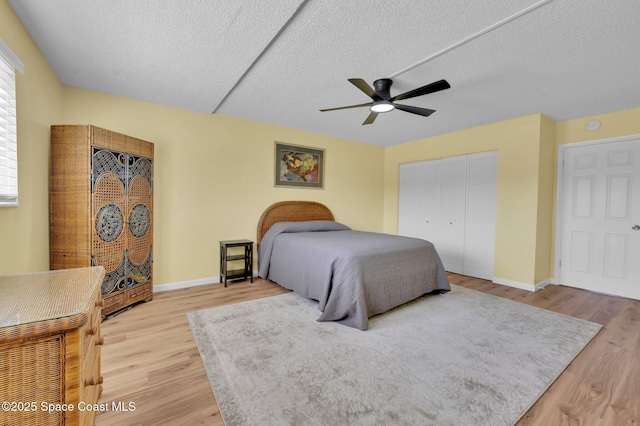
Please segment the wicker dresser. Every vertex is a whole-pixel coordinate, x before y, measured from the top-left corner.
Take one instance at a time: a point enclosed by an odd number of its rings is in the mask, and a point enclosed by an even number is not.
[[[102,301],[99,290],[104,277],[104,267],[93,267],[10,276],[0,276],[0,400],[0,425],[93,425],[96,412],[87,409],[92,404],[96,404],[102,390],[100,371],[100,349],[103,342],[100,330]]]
[[[103,265],[106,272],[101,291],[105,304],[101,315],[105,316],[138,302],[151,300],[153,291],[152,267],[153,211],[153,159],[154,147],[152,143],[97,127],[80,125],[55,125],[51,127],[50,210],[50,269],[63,269]]]

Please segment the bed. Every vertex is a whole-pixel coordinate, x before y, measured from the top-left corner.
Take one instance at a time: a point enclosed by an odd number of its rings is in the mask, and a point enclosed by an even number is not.
[[[434,247],[430,242],[420,239],[377,233],[357,231],[335,221],[329,209],[321,203],[305,201],[287,201],[276,203],[268,207],[261,216],[258,224],[257,237],[259,267],[258,276],[268,279],[302,296],[319,302],[318,307],[321,313],[317,321],[335,321],[348,326],[363,330],[367,329],[369,317],[386,311],[429,293],[446,293],[451,289],[441,261]]]

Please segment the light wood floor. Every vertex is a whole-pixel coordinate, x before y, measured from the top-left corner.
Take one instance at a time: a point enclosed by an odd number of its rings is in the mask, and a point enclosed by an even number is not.
[[[283,293],[287,291],[271,282],[259,279],[252,284],[248,282],[234,282],[225,289],[221,283],[155,294],[151,302],[141,304],[103,323],[102,328],[105,341],[102,353],[102,371],[105,382],[100,403],[122,402],[135,404],[135,411],[110,411],[97,414],[97,426],[116,425],[223,425],[219,412],[186,317],[187,312]],[[551,285],[535,293],[494,284],[488,281],[450,274],[451,283],[602,324],[604,328],[600,332],[520,421],[517,425],[594,425],[611,426],[640,424],[640,301],[606,296],[562,286]]]

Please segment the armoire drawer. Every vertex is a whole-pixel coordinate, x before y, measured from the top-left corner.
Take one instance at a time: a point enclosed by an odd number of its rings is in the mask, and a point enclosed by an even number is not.
[[[126,299],[127,305],[143,300],[152,295],[152,283],[146,283],[137,286],[126,291]]]

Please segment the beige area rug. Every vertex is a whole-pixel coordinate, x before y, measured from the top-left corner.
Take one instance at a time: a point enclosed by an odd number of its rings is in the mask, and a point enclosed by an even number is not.
[[[600,329],[600,325],[452,285],[452,291],[444,295],[423,297],[370,320],[368,331],[362,331],[334,323],[316,322],[319,313],[316,302],[304,299],[292,293],[189,313],[188,318],[221,413],[226,425],[472,425],[512,425],[526,412]]]

